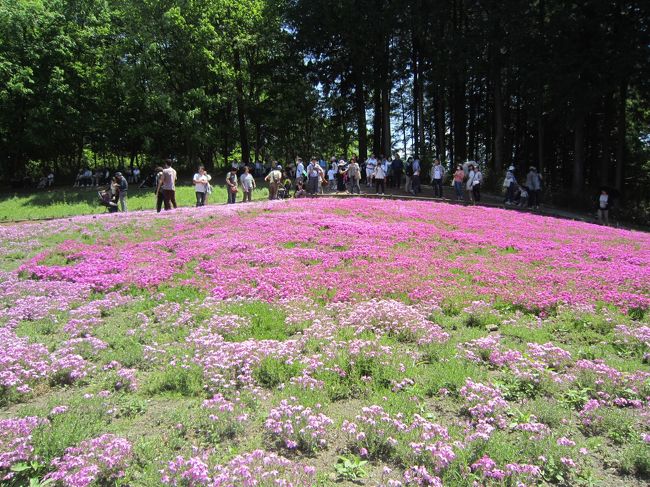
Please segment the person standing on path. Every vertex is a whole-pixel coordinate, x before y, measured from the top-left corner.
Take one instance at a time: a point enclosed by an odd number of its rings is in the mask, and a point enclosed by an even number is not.
[[[206,172],[204,166],[198,166],[198,172],[194,175],[193,179],[193,183],[195,186],[196,203],[196,207],[205,206],[206,202],[206,198],[208,189],[208,185],[211,178]]]
[[[252,202],[252,193],[256,186],[255,180],[248,167],[246,166],[243,173],[240,178],[241,186],[242,186],[243,198],[242,202]]]
[[[539,203],[541,188],[541,175],[539,174],[534,166],[530,166],[526,179],[526,185],[529,191],[529,199],[528,206],[537,209],[539,208]]]
[[[377,160],[373,152],[370,157],[366,162],[366,179],[367,185],[368,187],[372,187],[373,181],[373,176],[375,168],[377,164]]]
[[[514,203],[514,198],[515,192],[517,185],[516,179],[514,174],[515,168],[512,164],[508,169],[504,181],[503,186],[506,190],[505,203],[506,205]]]
[[[162,208],[164,199],[163,194],[161,189],[163,178],[163,168],[159,166],[154,169],[155,176],[155,180],[154,178],[156,191],[155,193],[156,197],[156,210],[159,214]]]
[[[465,174],[462,168],[462,166],[458,165],[455,172],[453,176],[453,185],[455,189],[456,198],[457,202],[463,200],[463,181],[465,177]]]
[[[299,183],[304,183],[306,174],[305,169],[305,167],[302,159],[298,157],[297,160],[296,172],[295,177],[295,185],[297,189]]]
[[[319,180],[320,181],[324,179],[324,172],[317,160],[316,157],[312,157],[310,163],[307,168],[308,179],[307,192],[311,195],[316,195],[318,191]]]
[[[265,179],[269,184],[269,200],[273,200],[277,199],[278,190],[281,182],[282,177],[281,166],[277,165],[274,169],[269,172]]]
[[[412,189],[413,164],[413,157],[408,156],[404,171],[405,177],[405,189],[404,187],[405,192],[410,193]]]
[[[358,163],[356,157],[352,157],[349,165],[346,171],[350,182],[350,192],[353,194],[360,194],[360,185],[361,171]]]
[[[442,198],[443,194],[442,186],[442,182],[444,177],[444,169],[438,158],[434,159],[434,164],[431,171],[431,180],[433,188],[434,193],[434,197]]]
[[[480,202],[481,197],[480,193],[480,189],[482,180],[482,174],[478,165],[474,166],[474,173],[471,179],[471,190],[474,203]]]
[[[159,190],[162,190],[165,211],[171,210],[172,206],[175,210],[177,207],[175,196],[175,185],[177,178],[177,173],[171,166],[171,160],[165,160],[164,168],[162,172],[162,177],[160,181],[160,186]]]
[[[238,183],[237,174],[238,168],[233,166],[230,171],[226,177],[226,182],[228,195],[228,199],[227,203],[232,204],[236,203],[236,198],[238,190]]]
[[[373,174],[373,179],[375,183],[376,193],[377,194],[385,195],[385,185],[386,169],[383,163],[378,162],[375,167]],[[381,194],[379,191],[381,187]]]
[[[600,224],[609,225],[608,216],[608,212],[610,203],[609,198],[608,192],[606,189],[602,189],[598,201],[598,220]]]
[[[469,200],[473,202],[473,194],[472,190],[475,172],[473,164],[469,164],[467,168],[467,176],[466,189],[468,193]]]
[[[395,153],[395,156],[391,164],[392,174],[393,177],[392,182],[392,186],[399,189],[401,187],[401,183],[404,165],[404,164],[399,155],[399,153]]]
[[[420,177],[421,171],[421,164],[420,159],[416,157],[413,161],[412,168],[413,173],[412,180],[412,194],[415,195],[421,193],[421,181]]]
[[[122,175],[122,173],[118,171],[115,175],[118,185],[119,202],[121,211],[126,212],[128,211],[127,206],[128,180]]]

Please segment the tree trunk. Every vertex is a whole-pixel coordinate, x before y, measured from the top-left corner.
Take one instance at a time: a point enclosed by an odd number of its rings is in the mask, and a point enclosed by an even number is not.
[[[465,161],[467,156],[466,107],[466,95],[465,91],[466,87],[462,72],[459,73],[454,84],[454,144],[455,152],[454,157],[457,162],[461,163]]]
[[[494,172],[497,177],[500,177],[503,171],[504,159],[504,133],[503,106],[501,86],[500,68],[497,67],[495,71],[494,82],[494,101],[494,155],[493,164]]]
[[[364,91],[363,81],[358,77],[355,86],[355,99],[354,97],[357,123],[358,138],[359,146],[359,162],[364,162],[367,158],[367,130],[366,111]]]
[[[538,173],[543,175],[545,166],[545,139],[544,114],[543,88],[538,88],[538,104],[537,131],[537,141],[538,163]]]
[[[579,109],[575,116],[574,135],[574,159],[572,185],[572,196],[577,199],[582,195],[582,191],[584,187],[585,144],[585,113]]]
[[[600,160],[599,181],[602,186],[608,186],[610,182],[611,154],[611,136],[613,121],[613,99],[614,93],[609,93],[605,95],[604,104],[604,115],[601,140],[602,140],[602,146]]]
[[[624,184],[624,170],[626,142],[626,107],[628,86],[627,85],[627,80],[624,80],[619,88],[617,134],[616,168],[615,186],[621,196],[622,196]]]
[[[477,160],[477,155],[475,150],[477,134],[477,119],[478,103],[476,94],[472,93],[470,96],[469,111],[468,136],[469,158],[473,160]]]
[[[250,163],[250,149],[247,130],[245,109],[244,105],[243,78],[239,51],[235,49],[235,59],[236,83],[236,90],[237,94],[236,99],[241,148],[242,156],[242,161],[245,165]]]
[[[224,159],[224,167],[229,167],[230,143],[230,133],[229,129],[231,120],[232,104],[228,103],[225,110],[224,115],[224,125],[225,129],[223,139],[223,146],[222,150]]]
[[[259,120],[255,120],[255,158],[255,162],[259,161],[260,154],[261,148],[262,133],[261,132],[261,124]]]
[[[434,109],[435,128],[436,150],[437,156],[443,163],[446,159],[446,150],[445,137],[446,133],[445,112],[445,105],[443,96],[443,92],[439,84],[436,84],[435,92]]]
[[[403,153],[406,158],[408,148],[407,127],[407,109],[406,104],[404,98],[404,85],[402,82],[402,88],[399,93],[400,97],[400,107],[402,122],[401,127],[403,147]]]
[[[382,126],[382,108],[381,91],[379,88],[375,88],[373,96],[374,107],[373,128],[373,152],[376,156],[381,152],[382,142],[381,132]]]
[[[417,45],[417,40],[413,33],[412,40],[412,57],[411,61],[412,65],[413,81],[413,151],[415,158],[419,157],[420,142],[420,133],[419,129],[421,120],[420,119],[420,112],[419,107],[421,94],[420,89],[418,64]]]
[[[418,75],[419,91],[419,97],[417,109],[419,114],[419,144],[420,142],[419,154],[421,158],[425,156],[426,152],[424,131],[425,127],[424,104],[423,76],[422,69],[422,64],[420,59],[418,64],[419,76]]]
[[[391,153],[392,145],[390,119],[390,79],[387,78],[384,88],[382,91],[382,149],[381,151],[385,157],[389,158]]]

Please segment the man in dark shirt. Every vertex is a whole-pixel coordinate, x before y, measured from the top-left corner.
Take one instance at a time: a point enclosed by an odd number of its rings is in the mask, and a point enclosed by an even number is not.
[[[128,183],[127,179],[123,176],[121,172],[117,172],[115,175],[119,186],[119,201],[120,207],[122,212],[127,212],[127,201]]]
[[[393,177],[392,186],[400,189],[404,165],[399,155],[399,153],[395,153],[395,157],[392,162],[391,167],[393,173]]]

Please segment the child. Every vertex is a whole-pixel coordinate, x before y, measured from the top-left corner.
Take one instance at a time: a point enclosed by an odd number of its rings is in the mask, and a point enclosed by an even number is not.
[[[334,190],[336,186],[336,171],[333,166],[331,166],[327,173],[328,175],[328,189],[330,190]]]
[[[519,206],[522,207],[527,207],[528,205],[528,201],[529,197],[528,188],[524,186],[520,186],[519,188],[520,192],[519,199]]]
[[[297,184],[296,190],[294,196],[294,198],[302,198],[307,196],[307,193],[304,188],[304,183],[300,180]]]

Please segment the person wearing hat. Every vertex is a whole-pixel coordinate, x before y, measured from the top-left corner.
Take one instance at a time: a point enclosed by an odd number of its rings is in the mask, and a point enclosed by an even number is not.
[[[119,201],[120,207],[122,212],[127,212],[127,202],[128,182],[121,172],[116,172],[115,177],[118,184],[118,189]]]
[[[345,183],[346,177],[346,164],[345,160],[341,159],[336,167],[335,179],[336,181],[336,188],[337,192],[342,192],[346,191],[346,187]]]
[[[281,183],[282,175],[282,166],[278,164],[275,168],[269,172],[265,179],[269,184],[269,200],[273,200],[277,199],[278,190]]]
[[[530,166],[526,179],[526,185],[529,191],[529,197],[528,206],[537,209],[539,208],[539,198],[541,190],[541,175],[539,174],[534,166]]]
[[[506,205],[513,204],[515,190],[517,186],[516,180],[514,174],[515,168],[512,164],[511,166],[509,166],[504,180],[503,187],[506,192],[505,201],[504,201]]]

